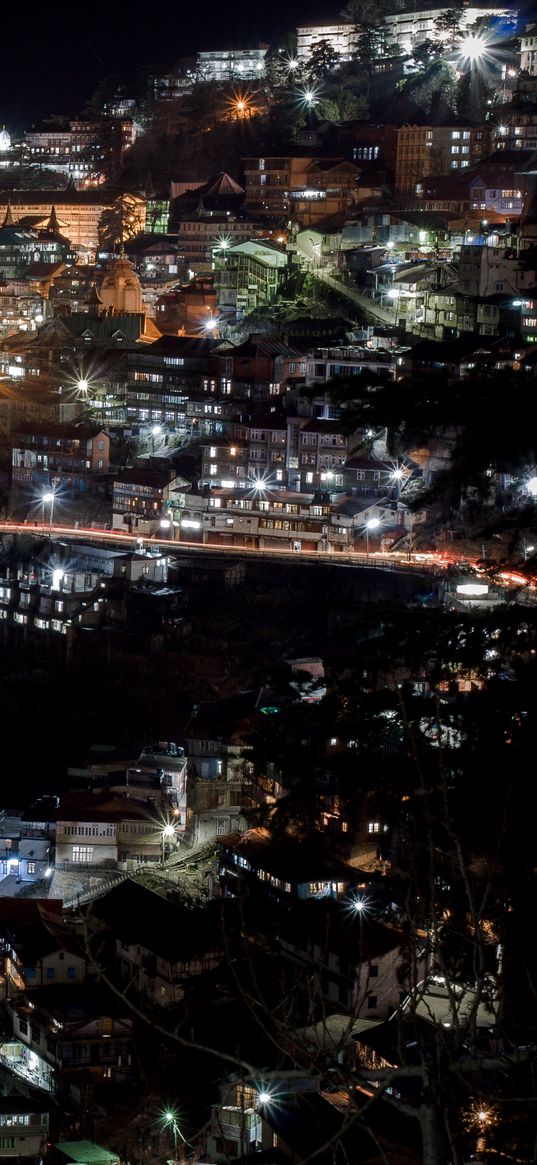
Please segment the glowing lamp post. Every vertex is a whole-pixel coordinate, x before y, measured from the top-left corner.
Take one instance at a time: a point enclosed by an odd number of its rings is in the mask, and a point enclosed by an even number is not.
[[[151,428],[152,444],[152,452],[155,453],[155,437],[160,436],[162,432],[162,428],[160,425],[156,425]]]
[[[54,489],[49,491],[44,491],[42,495],[42,527],[44,532],[45,526],[45,505],[50,504],[49,523],[49,535],[52,535],[53,516],[54,508],[55,493]]]
[[[170,1109],[164,1112],[161,1119],[164,1126],[171,1128],[173,1137],[174,1153],[174,1161],[177,1162],[177,1146],[178,1138],[179,1136],[183,1142],[185,1140],[180,1130],[176,1112]]]
[[[393,483],[395,490],[396,497],[399,498],[401,491],[402,483],[404,479],[405,474],[403,468],[397,467],[391,472],[390,477]]]
[[[380,518],[370,518],[365,524],[366,548],[366,555],[369,559],[369,533],[371,530],[375,530],[379,528],[381,524]]]
[[[162,832],[162,865],[164,868],[166,852],[166,841],[176,836],[175,835],[175,828],[173,824],[169,823],[163,827]]]
[[[391,288],[387,293],[387,297],[393,305],[394,314],[395,322],[397,322],[397,305],[400,298],[401,294],[400,290],[396,288]]]
[[[526,489],[529,495],[534,498],[537,498],[537,476],[532,476],[526,483]]]

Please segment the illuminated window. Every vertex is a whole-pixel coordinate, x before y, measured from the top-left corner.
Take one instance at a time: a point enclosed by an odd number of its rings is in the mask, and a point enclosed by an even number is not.
[[[93,861],[94,846],[78,845],[73,845],[72,860],[76,863],[91,864]]]

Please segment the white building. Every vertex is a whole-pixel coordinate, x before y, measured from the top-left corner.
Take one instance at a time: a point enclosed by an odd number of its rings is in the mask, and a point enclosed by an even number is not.
[[[49,1116],[45,1106],[40,1100],[19,1095],[0,1095],[0,1160],[17,1158],[19,1161],[22,1157],[36,1159],[46,1152],[49,1123]]]
[[[215,51],[202,51],[197,54],[197,71],[202,80],[219,82],[235,80],[254,80],[263,77],[265,73],[265,57],[268,49],[268,45],[260,45],[256,48],[241,50],[232,49]]]
[[[470,244],[461,247],[459,267],[459,287],[463,294],[486,296],[500,293],[518,298],[521,291],[532,288],[535,284],[535,272],[525,268],[523,261],[506,248],[498,246],[487,246]]]
[[[533,76],[537,76],[537,24],[530,24],[526,26],[525,34],[521,37],[520,58],[520,66],[521,70],[528,73]],[[0,133],[0,143],[2,136]]]
[[[417,7],[387,15],[385,19],[386,41],[386,50],[389,54],[397,45],[405,55],[411,53],[414,48],[435,36],[435,21],[447,7],[440,4],[436,7],[422,10]],[[320,41],[327,41],[344,62],[352,58],[356,42],[356,31],[352,24],[340,22],[323,25],[305,25],[297,28],[297,57],[302,64],[306,63],[313,48]],[[471,5],[460,10],[461,28],[465,29],[481,17],[494,16],[512,17],[505,7],[499,6]]]

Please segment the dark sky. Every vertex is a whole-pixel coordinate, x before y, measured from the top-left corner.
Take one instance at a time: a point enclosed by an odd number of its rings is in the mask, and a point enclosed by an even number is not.
[[[297,23],[337,14],[344,1],[298,0],[291,6],[283,0],[275,0],[269,5],[243,0],[225,3],[221,0],[192,0],[172,5],[152,0],[123,3],[113,0],[98,4],[58,1],[44,7],[38,19],[32,20],[19,15],[16,2],[10,1],[0,23],[0,31],[3,48],[0,76],[0,122],[10,131],[28,127],[46,114],[77,113],[94,90],[101,76],[114,73],[135,77],[137,66],[152,65],[171,66],[175,60],[203,49],[226,47],[246,47],[261,40],[268,41],[296,27]]]

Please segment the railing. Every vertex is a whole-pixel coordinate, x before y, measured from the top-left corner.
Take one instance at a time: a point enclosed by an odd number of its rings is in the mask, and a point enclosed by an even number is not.
[[[108,879],[102,882],[97,886],[90,890],[67,897],[63,898],[63,905],[64,909],[71,909],[85,905],[97,898],[105,894],[111,889],[128,879],[127,875],[118,873],[117,877]]]

